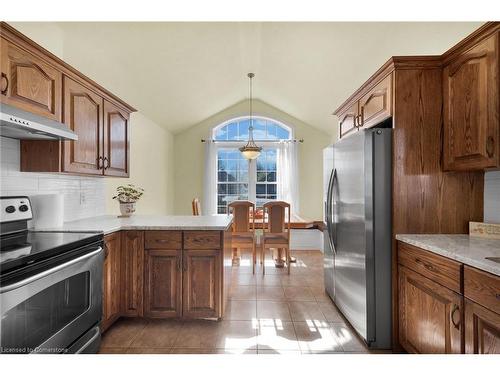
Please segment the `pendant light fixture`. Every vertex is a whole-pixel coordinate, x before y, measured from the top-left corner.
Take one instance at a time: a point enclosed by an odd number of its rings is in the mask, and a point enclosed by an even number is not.
[[[249,79],[250,85],[249,84],[250,90],[250,117],[249,115],[250,120],[249,133],[249,138],[247,144],[244,146],[239,148],[240,152],[242,153],[243,157],[249,160],[253,160],[257,158],[261,153],[262,147],[257,146],[253,138],[253,134],[252,101],[253,101],[252,94],[252,80],[256,74],[253,73],[248,73],[247,75]]]

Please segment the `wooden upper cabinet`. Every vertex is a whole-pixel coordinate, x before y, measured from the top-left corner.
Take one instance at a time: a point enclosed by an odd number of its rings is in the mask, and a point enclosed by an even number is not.
[[[357,131],[358,130],[357,126],[358,110],[358,104],[357,102],[349,108],[344,112],[339,115],[339,137],[341,138]]]
[[[103,164],[104,174],[109,176],[128,177],[129,173],[129,114],[113,104],[105,100],[104,103],[104,151]]]
[[[63,116],[65,124],[78,135],[78,141],[64,141],[63,154],[63,171],[98,175],[103,173],[102,161],[103,135],[103,98],[87,88],[67,77],[64,77],[64,109]]]
[[[359,100],[359,109],[358,126],[363,127],[371,127],[392,116],[392,74],[390,74],[380,82]]]
[[[58,70],[41,59],[31,54],[2,38],[1,39],[1,82],[0,87],[1,93],[0,98],[1,102],[57,121],[61,121],[61,103],[62,73]]]
[[[118,232],[105,236],[104,241],[105,253],[103,281],[103,317],[101,327],[104,332],[121,314],[121,298],[120,287],[121,283],[120,278],[121,250],[121,234]]]
[[[182,250],[146,250],[145,267],[144,306],[144,315],[148,317],[162,318],[175,317],[180,317],[182,313]]]
[[[207,318],[211,317],[216,318],[220,318],[222,309],[221,296],[221,250],[183,250],[183,316],[191,318]]]
[[[497,32],[478,43],[472,48],[462,53],[445,65],[443,72],[444,116],[444,166],[446,170],[479,170],[487,168],[500,166],[499,117],[499,33]]]
[[[493,312],[465,298],[465,352],[469,354],[500,354],[500,315]]]
[[[454,353],[458,354],[463,352],[462,345],[463,325],[462,318],[462,297],[458,294],[419,274],[401,265],[398,267],[399,279],[399,337],[401,345],[409,352],[415,353],[436,354]]]

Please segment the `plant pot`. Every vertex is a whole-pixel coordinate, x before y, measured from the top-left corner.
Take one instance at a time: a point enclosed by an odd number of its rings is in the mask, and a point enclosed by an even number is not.
[[[130,216],[134,214],[136,209],[136,204],[135,202],[131,203],[124,203],[120,202],[120,211],[122,216],[126,216],[126,217]]]

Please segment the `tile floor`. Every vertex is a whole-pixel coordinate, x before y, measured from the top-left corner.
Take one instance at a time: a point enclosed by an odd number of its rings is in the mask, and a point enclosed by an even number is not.
[[[266,263],[266,275],[263,277],[260,266],[252,276],[250,253],[243,253],[240,266],[233,268],[231,289],[225,317],[222,321],[186,321],[128,318],[122,318],[111,327],[103,336],[100,353],[115,354],[153,353],[160,354],[207,354],[211,353],[258,354],[368,353],[367,349],[343,318],[324,291],[323,280],[322,253],[318,251],[301,251],[292,252],[297,259],[297,263],[293,264],[290,275],[283,269],[276,269],[271,258]]]

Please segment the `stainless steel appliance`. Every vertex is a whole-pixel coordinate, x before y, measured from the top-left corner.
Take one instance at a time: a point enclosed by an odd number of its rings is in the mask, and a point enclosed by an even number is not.
[[[0,107],[0,136],[18,139],[49,139],[72,140],[78,140],[78,136],[65,125],[56,121],[40,116],[34,114],[2,103]]]
[[[28,230],[28,222],[32,217],[30,201],[27,197],[1,197],[0,202],[1,217],[0,224],[1,243],[0,248],[0,353],[97,353],[100,343],[100,334],[99,325],[102,314],[102,305],[103,237],[102,233],[37,232]]]
[[[324,212],[325,229],[324,255],[325,289],[336,305],[370,348],[391,349],[391,169],[391,129],[364,129],[324,149],[324,175],[325,179]]]

